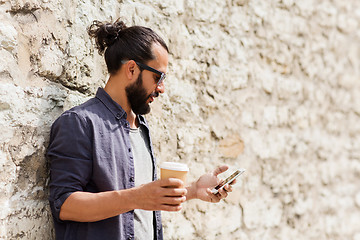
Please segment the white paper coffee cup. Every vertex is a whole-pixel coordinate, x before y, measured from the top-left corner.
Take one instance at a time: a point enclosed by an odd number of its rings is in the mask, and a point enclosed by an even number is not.
[[[189,169],[187,165],[185,164],[174,162],[164,162],[160,164],[160,173],[161,179],[173,178],[177,178],[182,180],[184,183],[185,185],[186,181],[187,174],[189,170]]]

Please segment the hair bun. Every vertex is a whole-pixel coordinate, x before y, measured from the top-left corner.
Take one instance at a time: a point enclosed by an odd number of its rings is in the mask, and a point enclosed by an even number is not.
[[[98,50],[99,54],[102,54],[105,50],[106,48],[110,46],[116,41],[118,37],[120,32],[126,28],[127,28],[124,22],[119,19],[118,19],[113,23],[106,22],[102,22],[95,20],[88,28],[88,33],[90,37],[94,38],[96,43],[96,47]]]
[[[116,28],[118,33],[126,28],[127,28],[127,27],[124,22],[118,19],[118,20],[113,23],[115,24],[113,24],[115,28]]]

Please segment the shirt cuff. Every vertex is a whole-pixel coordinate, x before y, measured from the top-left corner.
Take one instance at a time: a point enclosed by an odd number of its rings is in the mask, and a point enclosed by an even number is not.
[[[73,192],[68,192],[61,195],[58,199],[51,201],[50,199],[50,204],[53,216],[58,222],[63,222],[60,218],[60,213],[61,207],[65,201]]]

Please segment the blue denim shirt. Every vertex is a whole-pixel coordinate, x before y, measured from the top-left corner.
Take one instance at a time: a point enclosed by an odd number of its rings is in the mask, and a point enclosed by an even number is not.
[[[49,200],[54,220],[56,239],[77,239],[86,240],[109,239],[116,240],[134,238],[134,212],[130,211],[111,218],[95,222],[86,222],[64,221],[60,220],[59,215],[62,204],[73,192],[82,191],[95,193],[100,192],[126,189],[134,187],[134,164],[129,135],[130,128],[125,111],[100,87],[95,97],[82,104],[63,113],[52,125],[47,156],[50,161],[50,193]],[[157,178],[155,168],[156,164],[148,126],[143,116],[138,116],[140,124],[144,126],[149,138],[153,169],[153,181]],[[160,211],[154,211],[155,239],[163,239]]]

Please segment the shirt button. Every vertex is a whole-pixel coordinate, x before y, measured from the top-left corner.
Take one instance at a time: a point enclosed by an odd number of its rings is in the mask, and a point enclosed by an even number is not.
[[[120,120],[120,116],[121,117],[119,113],[116,115],[116,119],[119,120]]]
[[[131,148],[129,148],[128,151],[131,152]]]
[[[130,182],[134,182],[134,177],[130,177]]]

